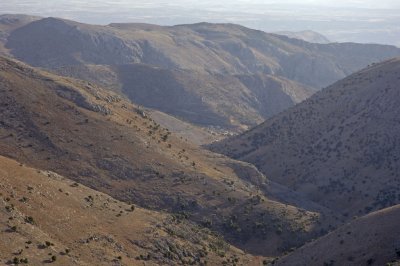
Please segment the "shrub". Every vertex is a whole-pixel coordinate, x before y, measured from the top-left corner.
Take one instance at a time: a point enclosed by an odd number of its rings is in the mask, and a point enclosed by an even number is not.
[[[33,225],[34,224],[35,224],[33,217],[29,216],[25,217],[25,222]]]

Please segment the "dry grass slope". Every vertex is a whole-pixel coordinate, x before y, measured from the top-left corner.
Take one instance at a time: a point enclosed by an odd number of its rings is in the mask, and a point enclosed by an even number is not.
[[[47,263],[57,265],[144,265],[181,265],[194,263],[198,265],[220,265],[224,263],[228,265],[260,265],[259,259],[246,255],[242,251],[230,246],[207,229],[201,228],[185,221],[178,221],[174,216],[147,210],[115,200],[107,195],[84,186],[51,172],[30,168],[10,159],[0,157],[0,239],[0,264],[15,264],[42,265]],[[224,253],[224,257],[219,256]]]

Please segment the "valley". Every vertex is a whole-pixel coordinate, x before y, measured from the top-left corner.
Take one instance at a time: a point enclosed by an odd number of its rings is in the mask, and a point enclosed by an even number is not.
[[[266,256],[274,256],[293,246],[297,246],[331,228],[339,223],[339,219],[333,220],[334,214],[328,210],[291,194],[289,189],[282,188],[270,181],[253,166],[205,150],[170,132],[156,123],[145,113],[127,101],[98,87],[33,69],[21,63],[2,58],[0,66],[1,94],[1,110],[0,151],[2,155],[36,168],[55,172],[123,201],[154,210],[163,210],[177,214],[183,219],[188,219],[217,231],[239,247],[245,247],[253,253]],[[291,237],[293,231],[297,232],[298,238]],[[286,200],[282,191],[291,196]],[[325,219],[333,222],[325,224]]]
[[[134,23],[114,23],[107,25],[92,25],[59,18],[8,14],[0,16],[0,206],[0,263],[8,265],[26,264],[33,265],[294,265],[396,265],[400,263],[399,221],[400,189],[399,89],[400,81],[400,48],[386,45],[347,43],[333,43],[313,31],[268,33],[234,24],[200,23],[168,26]]]

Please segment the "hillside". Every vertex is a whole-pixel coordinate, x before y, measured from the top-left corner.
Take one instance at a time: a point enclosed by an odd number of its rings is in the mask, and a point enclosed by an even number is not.
[[[321,34],[317,32],[309,30],[303,30],[305,31],[293,32],[289,31],[285,31],[275,32],[278,34],[288,36],[288,37],[297,39],[312,43],[326,44],[331,42],[328,38]]]
[[[400,230],[398,224],[400,217],[400,205],[376,212],[370,214],[364,217],[356,219],[323,237],[310,243],[277,261],[273,265],[289,265],[293,266],[312,265],[375,265],[398,265],[400,262],[400,239],[399,241]]]
[[[50,170],[121,200],[154,210],[163,210],[177,214],[182,219],[188,219],[220,233],[230,243],[251,253],[267,256],[275,256],[294,246],[299,246],[306,241],[323,233],[341,222],[329,210],[306,200],[289,189],[278,185],[268,179],[251,165],[208,152],[179,135],[173,134],[158,124],[143,110],[116,95],[83,81],[67,79],[34,69],[18,62],[2,58],[0,62],[0,154],[39,169]]]
[[[400,59],[393,59],[382,63],[371,66],[323,90],[304,102],[282,113],[240,136],[229,139],[213,145],[212,150],[221,152],[234,158],[253,163],[272,180],[301,193],[311,200],[329,208],[346,217],[358,216],[400,203],[400,184],[399,175],[400,141],[398,137],[400,109],[398,103],[400,96]]]
[[[10,159],[0,157],[0,225],[2,229],[0,233],[0,263],[4,265],[13,263],[15,258],[24,262],[26,258],[29,265],[42,265],[48,263],[56,265],[144,265],[172,265],[189,263],[219,265],[224,262],[237,260],[239,265],[261,265],[260,261],[229,245],[206,229],[198,227],[186,221],[179,221],[174,216],[147,210],[124,203],[51,172],[30,168]],[[221,257],[219,253],[226,253],[225,257]]]
[[[241,75],[228,75],[197,72],[190,70],[169,69],[140,64],[126,64],[113,67],[107,67],[96,65],[89,65],[57,68],[52,71],[61,75],[79,78],[103,85],[126,96],[136,103],[147,107],[157,109],[189,122],[205,127],[219,127],[232,130],[243,130],[260,123],[278,113],[306,99],[314,93],[315,89],[281,77],[263,74]]]
[[[222,139],[231,133],[221,130],[217,129],[210,128],[212,129],[201,128],[189,123],[185,122],[167,114],[156,110],[147,110],[147,111],[155,122],[159,124],[163,127],[169,129],[169,131],[177,136],[181,137],[188,140],[195,145],[205,145]]]
[[[262,32],[231,24],[212,24],[204,23],[166,27],[143,24],[111,24],[107,26],[89,25],[56,18],[44,18],[25,25],[15,27],[3,41],[10,55],[31,65],[55,71],[55,73],[90,81],[128,96],[133,102],[171,114],[189,122],[205,127],[219,127],[231,131],[241,131],[254,126],[305,99],[317,90],[334,82],[372,63],[400,55],[400,49],[390,46],[354,44],[350,43],[338,44],[313,44],[279,35]],[[175,104],[171,105],[171,98]]]
[[[7,40],[7,45],[13,55],[31,65],[52,68],[59,66],[78,64],[92,64],[115,65],[134,63],[142,63],[171,69],[178,68],[224,74],[247,74],[256,73],[275,74],[315,87],[323,87],[375,61],[380,61],[400,54],[400,49],[391,46],[347,43],[341,44],[313,44],[231,24],[214,24],[204,23],[167,27],[139,24],[112,24],[108,26],[89,25],[55,18],[45,18],[14,30]]]
[[[9,52],[5,47],[8,38],[10,33],[15,30],[28,24],[36,20],[42,19],[39,17],[24,15],[14,15],[6,14],[4,15],[0,15],[0,56],[3,56],[9,53]]]

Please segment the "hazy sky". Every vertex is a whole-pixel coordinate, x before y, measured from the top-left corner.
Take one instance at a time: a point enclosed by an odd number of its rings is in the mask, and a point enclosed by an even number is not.
[[[23,13],[32,10],[36,12],[60,11],[67,6],[70,9],[85,9],[89,12],[91,8],[110,7],[112,10],[120,8],[135,8],[133,7],[151,8],[155,6],[173,6],[190,8],[191,7],[200,7],[204,8],[216,6],[221,6],[227,9],[239,5],[243,7],[247,6],[250,10],[254,7],[273,5],[280,5],[289,8],[296,8],[296,6],[314,6],[337,7],[368,8],[388,9],[395,8],[400,8],[400,0],[221,0],[217,1],[203,0],[115,0],[31,0],[1,0],[0,10],[18,11]],[[46,7],[50,7],[54,10],[46,10]]]
[[[394,8],[392,7],[400,8],[400,2],[397,0],[339,0],[288,0],[278,1],[274,0],[268,1],[269,0],[264,1],[256,0],[236,0],[240,2],[253,3],[255,2],[260,3],[271,3],[292,4],[315,5],[329,6],[344,7],[357,7],[380,8]]]
[[[400,1],[396,0],[318,0],[228,0],[211,1],[209,0],[171,0],[167,1],[163,0],[113,0],[115,1],[107,0],[1,0],[1,5],[10,6],[15,6],[15,9],[25,6],[28,7],[33,7],[35,6],[39,8],[45,6],[58,6],[74,5],[92,7],[90,6],[101,5],[128,6],[130,5],[135,6],[149,6],[161,4],[173,6],[176,5],[178,6],[190,4],[205,6],[209,5],[222,4],[227,6],[240,4],[255,5],[281,4],[282,5],[308,5],[324,6],[347,7],[387,8],[400,8]]]
[[[240,24],[249,27],[271,32],[276,31],[289,31],[312,30],[317,31],[327,36],[332,40],[337,41],[371,42],[393,44],[400,46],[400,0],[0,0],[0,13],[17,13],[32,14],[42,16],[55,16],[95,24],[107,24],[113,22],[135,22],[171,25],[205,21],[210,22],[226,22]]]

